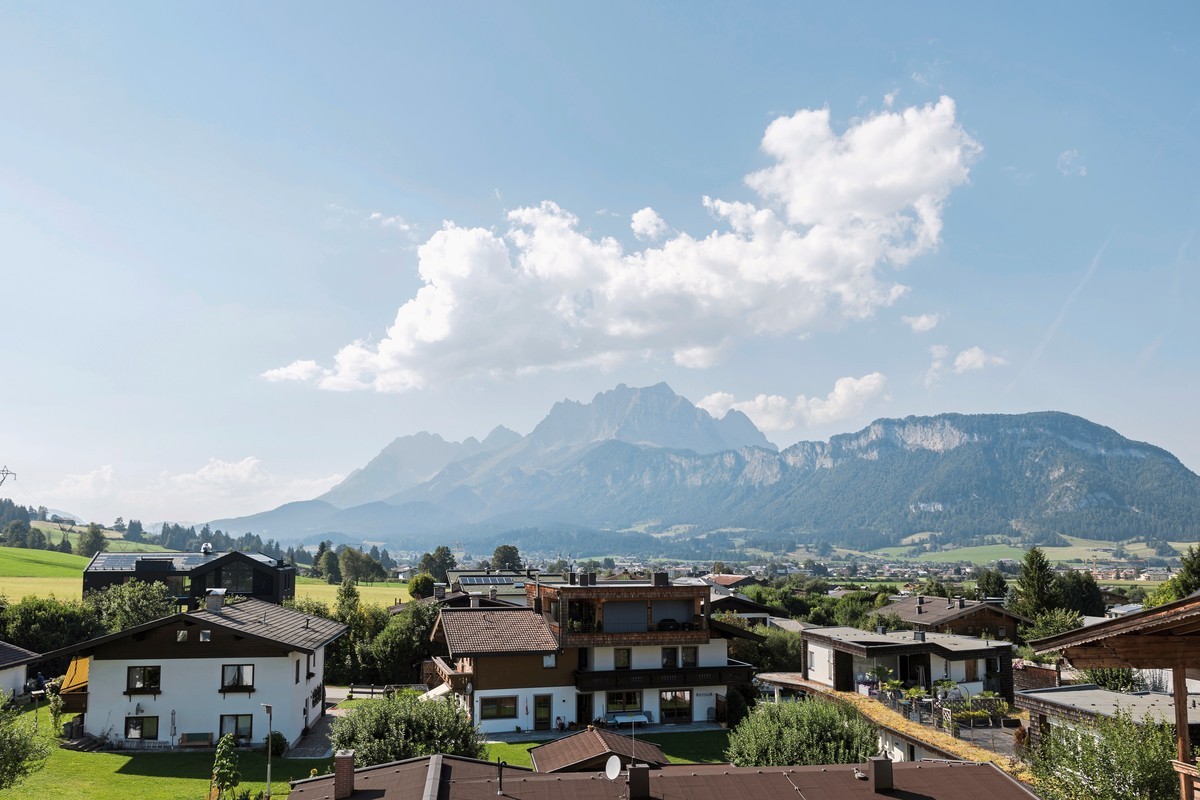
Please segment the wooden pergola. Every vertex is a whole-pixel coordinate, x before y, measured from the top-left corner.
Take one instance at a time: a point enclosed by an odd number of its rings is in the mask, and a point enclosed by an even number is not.
[[[1172,762],[1180,777],[1180,800],[1194,800],[1196,782],[1200,777],[1192,752],[1188,731],[1188,695],[1186,681],[1190,669],[1195,677],[1200,677],[1200,593],[1172,603],[1042,639],[1030,643],[1037,653],[1059,652],[1077,669],[1102,668],[1170,669],[1172,673],[1172,689],[1177,737],[1177,759]]]

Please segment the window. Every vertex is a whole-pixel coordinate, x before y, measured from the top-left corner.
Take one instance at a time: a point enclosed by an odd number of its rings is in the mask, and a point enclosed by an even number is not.
[[[661,664],[663,668],[674,668],[678,666],[678,649],[675,647],[663,647],[661,650]]]
[[[160,681],[160,666],[132,666],[127,668],[127,687],[126,694],[143,693],[157,693],[161,692]]]
[[[685,668],[694,668],[698,666],[698,647],[694,646],[685,646],[681,648],[682,650],[682,666]]]
[[[295,677],[294,681],[297,685],[300,681],[300,662],[298,659],[294,662],[295,672]]]
[[[1002,639],[1006,638],[1006,626],[999,626],[997,633],[998,638]]]
[[[631,669],[631,648],[614,648],[614,669]]]
[[[550,653],[543,656],[543,668],[548,669],[556,668],[557,661],[556,660],[556,653]]]
[[[222,672],[221,691],[254,691],[254,665],[223,665]]]
[[[253,586],[253,574],[251,568],[244,564],[232,564],[221,568],[221,575],[222,585],[229,593],[251,594]]]
[[[201,630],[199,636],[199,642],[212,642],[212,634],[211,630]]]
[[[488,697],[480,699],[480,718],[485,720],[494,719],[516,718],[518,714],[517,710],[518,702],[518,696],[504,696],[502,697]]]
[[[127,717],[125,720],[125,731],[124,735],[126,739],[139,739],[154,740],[158,739],[158,717]]]
[[[252,714],[237,714],[233,715],[220,715],[220,736],[233,733],[240,744],[249,744],[252,740]]]
[[[177,630],[175,638],[177,643],[184,643],[188,641],[188,636],[189,632],[186,630]]]
[[[641,695],[641,691],[630,691],[626,692],[618,691],[610,691],[606,693],[606,712],[615,712],[640,711],[642,708]]]

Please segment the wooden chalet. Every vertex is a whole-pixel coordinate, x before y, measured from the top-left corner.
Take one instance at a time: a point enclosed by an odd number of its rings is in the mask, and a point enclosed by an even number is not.
[[[1173,762],[1180,777],[1180,797],[1184,800],[1194,800],[1196,780],[1200,778],[1192,753],[1192,744],[1189,729],[1187,677],[1200,678],[1200,608],[1200,592],[1178,601],[1032,642],[1032,646],[1040,653],[1060,652],[1076,669],[1098,668],[1170,669],[1172,674],[1172,691],[1177,742],[1177,759]]]

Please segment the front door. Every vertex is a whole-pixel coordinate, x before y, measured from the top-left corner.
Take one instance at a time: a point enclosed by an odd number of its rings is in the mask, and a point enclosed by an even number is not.
[[[551,730],[551,717],[553,706],[553,699],[552,695],[534,695],[534,730]]]
[[[589,724],[593,721],[592,701],[593,695],[589,693],[577,695],[577,701],[576,722],[581,726]]]

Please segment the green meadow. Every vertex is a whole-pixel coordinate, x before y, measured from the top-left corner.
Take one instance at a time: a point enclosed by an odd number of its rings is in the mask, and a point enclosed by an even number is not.
[[[91,800],[203,800],[208,794],[214,752],[77,752],[60,748],[58,739],[51,735],[51,717],[44,704],[37,714],[39,734],[45,737],[51,748],[50,755],[43,768],[15,787],[4,791],[4,800],[44,800],[48,798],[87,798]],[[296,760],[276,757],[272,762],[272,796],[284,797],[289,793],[288,781],[309,777],[312,768],[323,774],[332,768],[332,760]],[[266,754],[261,751],[239,751],[239,768],[242,774],[240,789],[250,789],[253,795],[266,788]],[[34,716],[33,707],[28,707],[21,716],[22,723],[31,724]]]

